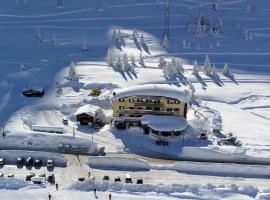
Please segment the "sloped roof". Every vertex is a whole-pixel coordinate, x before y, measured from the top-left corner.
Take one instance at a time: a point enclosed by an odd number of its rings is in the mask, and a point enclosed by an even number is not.
[[[75,113],[76,116],[82,114],[86,114],[91,116],[95,116],[97,111],[101,109],[100,108],[96,106],[88,104],[86,105],[85,105],[79,108],[78,109]]]
[[[138,85],[122,89],[119,89],[114,91],[115,95],[114,95],[113,99],[117,99],[122,98],[133,96],[162,96],[177,99],[183,102],[187,102],[188,100],[187,96],[184,89],[182,87],[178,87],[173,85],[163,84],[147,84],[143,85]]]
[[[151,128],[157,131],[181,131],[187,128],[188,125],[186,119],[183,117],[176,116],[160,115],[145,115],[140,118],[143,125],[147,125]]]

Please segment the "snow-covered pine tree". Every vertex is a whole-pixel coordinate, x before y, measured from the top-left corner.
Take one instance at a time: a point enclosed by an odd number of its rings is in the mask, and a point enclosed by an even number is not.
[[[159,63],[158,67],[164,69],[165,68],[167,63],[165,59],[163,58],[165,57],[160,57],[159,59]]]
[[[211,67],[211,63],[209,59],[209,57],[210,56],[206,55],[204,67],[204,73],[209,76],[210,76],[212,71]]]
[[[113,30],[112,39],[114,41],[118,39],[118,38],[116,30],[115,29]]]
[[[109,67],[114,67],[114,61],[111,49],[108,49],[107,54],[107,63]]]
[[[145,66],[144,58],[143,57],[142,53],[140,53],[139,63],[141,66]]]
[[[229,69],[229,67],[228,63],[225,63],[222,73],[224,76],[229,77],[232,75]]]
[[[26,71],[27,69],[24,64],[25,63],[21,63],[20,66],[20,71]]]
[[[36,39],[40,42],[42,42],[43,39],[42,34],[40,30],[40,28],[41,27],[37,26],[36,35]]]
[[[133,54],[131,54],[130,57],[130,59],[132,67],[136,67],[136,63],[135,58]]]
[[[165,48],[169,48],[169,40],[167,35],[165,34],[162,42],[162,46]]]
[[[182,43],[182,48],[185,48],[183,49],[187,48],[187,44],[185,40],[183,40]]]
[[[120,72],[124,71],[123,70],[123,66],[121,61],[121,57],[119,56],[116,64],[115,65],[115,69]]]
[[[87,43],[86,40],[83,40],[81,44],[81,51],[88,51]]]
[[[79,81],[78,76],[76,71],[74,62],[72,61],[70,65],[69,72],[69,74],[68,79],[72,81],[78,81],[78,79]]]
[[[63,0],[57,0],[57,7],[59,8],[63,7]]]
[[[129,63],[127,54],[125,53],[123,56],[123,67],[125,71],[130,71],[130,64]]]
[[[193,66],[193,74],[196,76],[200,75],[199,74],[198,64],[197,60],[195,60]]]
[[[194,102],[195,94],[195,88],[191,82],[189,86],[190,92],[190,99],[189,100],[192,105],[193,100]]]
[[[184,72],[184,68],[182,63],[180,59],[178,58],[176,58],[176,70],[178,75],[185,73]]]
[[[212,64],[211,74],[214,78],[215,77],[217,76],[217,72],[216,69],[215,64]]]

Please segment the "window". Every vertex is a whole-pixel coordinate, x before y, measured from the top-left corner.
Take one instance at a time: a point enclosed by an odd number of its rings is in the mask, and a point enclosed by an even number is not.
[[[179,108],[174,108],[175,113],[176,112],[179,112]]]
[[[121,99],[120,97],[119,102],[124,102],[126,100],[122,98]]]
[[[180,104],[180,101],[176,100],[175,99],[174,104]]]
[[[171,108],[167,108],[168,113],[169,112],[173,111],[173,109]]]
[[[154,107],[154,111],[160,111],[160,107]]]
[[[167,102],[169,104],[174,104],[174,100],[172,99],[168,99]]]
[[[119,106],[120,111],[122,109],[124,109],[124,106]]]
[[[130,104],[131,103],[134,103],[134,99],[129,99]]]
[[[152,110],[152,108],[148,106],[147,105],[146,110]]]
[[[135,108],[133,107],[129,107],[129,109],[133,110]]]
[[[138,110],[142,110],[144,108],[140,107],[137,107]]]

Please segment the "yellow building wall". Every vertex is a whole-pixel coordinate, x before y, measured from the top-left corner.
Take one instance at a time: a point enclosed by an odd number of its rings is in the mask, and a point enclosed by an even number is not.
[[[149,109],[148,112],[141,114],[167,114],[172,115],[185,117],[185,107],[186,103],[179,101],[180,100],[164,97],[155,97],[137,96],[133,96],[131,97],[121,98],[125,100],[121,103],[118,98],[112,101],[113,116],[116,117],[120,117],[120,113],[125,113],[124,109],[129,109],[129,110],[128,115],[138,115],[135,111],[133,114],[133,110],[132,110],[128,108],[134,108],[134,110],[138,110],[138,107],[141,107],[143,109],[139,111],[143,113],[143,110],[148,110],[145,108],[149,107],[153,108],[155,107],[159,107],[161,112],[153,112],[155,111],[149,113]],[[157,99],[161,102],[157,103],[137,102],[137,99],[146,99],[150,100],[153,99]],[[172,111],[167,111],[167,108],[173,109],[177,109],[180,111],[176,111],[170,112]],[[172,103],[173,101],[177,101],[180,103],[178,104],[174,104],[176,103],[170,104],[168,102],[169,99]],[[120,110],[119,107],[123,107]],[[135,102],[129,102],[131,101],[129,100],[133,101]]]

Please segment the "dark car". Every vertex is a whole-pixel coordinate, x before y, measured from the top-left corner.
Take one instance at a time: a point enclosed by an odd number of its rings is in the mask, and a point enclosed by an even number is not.
[[[25,161],[25,158],[21,157],[18,157],[16,163],[18,165],[23,165]]]
[[[118,175],[116,178],[115,176],[114,182],[121,182],[121,179]]]
[[[109,181],[110,179],[111,178],[107,175],[106,175],[103,177],[103,181]]]
[[[26,175],[26,179],[24,180],[28,181],[31,181],[31,178],[35,176],[35,173],[30,173]]]
[[[139,184],[143,184],[143,179],[141,178],[137,178],[136,183]]]
[[[55,178],[54,174],[49,174],[47,177],[47,181],[52,184],[55,184]]]
[[[26,163],[25,161],[26,166],[32,166],[34,162],[33,158],[32,157],[29,157],[26,159]]]
[[[39,160],[35,160],[35,164],[34,162],[35,168],[40,168],[42,165],[42,161],[38,159]]]

